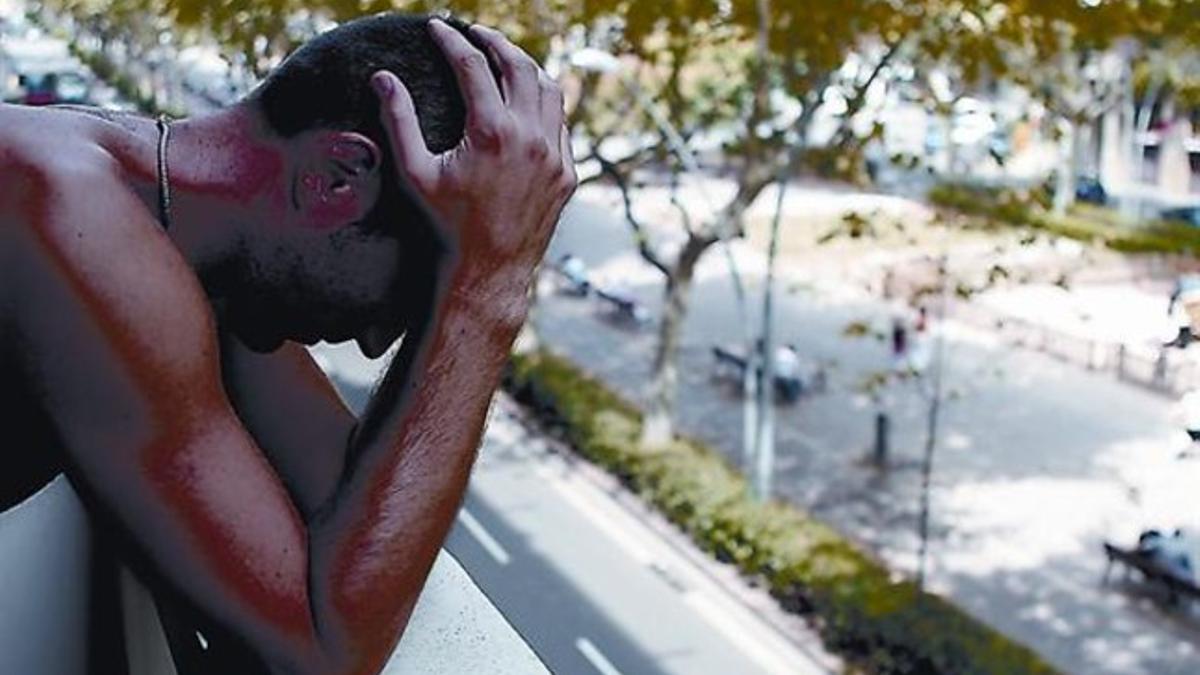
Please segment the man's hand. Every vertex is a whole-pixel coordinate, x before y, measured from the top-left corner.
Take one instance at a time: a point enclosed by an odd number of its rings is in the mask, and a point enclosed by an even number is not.
[[[470,29],[500,71],[502,88],[498,87],[485,55],[459,32],[436,18],[430,22],[430,32],[447,56],[463,92],[467,114],[464,140],[455,148],[437,157],[429,152],[422,137],[412,99],[399,79],[386,70],[374,74],[372,82],[383,103],[382,118],[400,174],[430,209],[465,279],[504,286],[503,290],[523,293],[534,268],[540,261],[562,209],[577,183],[568,135],[564,125],[563,94],[557,85],[532,58],[496,31],[476,25]]]

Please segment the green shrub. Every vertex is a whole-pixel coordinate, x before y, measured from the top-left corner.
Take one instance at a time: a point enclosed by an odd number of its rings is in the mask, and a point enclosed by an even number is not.
[[[1114,210],[1087,204],[1076,204],[1065,215],[1049,212],[1049,194],[1043,189],[1021,190],[988,187],[959,183],[944,183],[932,187],[927,196],[932,204],[968,215],[985,219],[988,225],[1028,227],[1088,243],[1100,244],[1124,253],[1146,253],[1195,254],[1200,251],[1200,230],[1186,224],[1163,221],[1151,221],[1140,225],[1128,223]]]
[[[866,160],[861,147],[852,144],[846,147],[833,146],[825,147],[813,147],[805,149],[798,159],[799,166],[819,177],[842,181],[858,186],[870,185],[871,180],[866,169]]]
[[[565,436],[578,452],[619,476],[622,481],[659,509],[711,555],[736,565],[746,574],[762,578],[784,608],[810,616],[828,646],[868,672],[891,674],[992,674],[1051,673],[1056,672],[1037,655],[976,620],[942,598],[918,591],[912,582],[894,579],[887,569],[832,530],[791,505],[776,502],[761,504],[752,499],[746,481],[715,451],[695,441],[679,440],[662,449],[646,450],[637,444],[641,418],[636,408],[562,358],[546,353],[514,357],[504,383],[512,394]]]
[[[1040,189],[1021,190],[1010,188],[998,188],[962,183],[942,183],[931,188],[927,196],[931,203],[969,215],[987,218],[1004,224],[1030,226],[1034,225],[1033,213],[1037,210],[1045,207],[1045,195]]]

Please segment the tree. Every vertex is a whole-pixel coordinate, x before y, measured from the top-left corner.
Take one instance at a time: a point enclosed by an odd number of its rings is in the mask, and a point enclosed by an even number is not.
[[[834,2],[815,0],[784,0],[777,3],[768,26],[769,49],[778,70],[777,94],[800,109],[789,127],[773,140],[803,149],[803,163],[821,174],[860,182],[864,180],[862,148],[877,132],[866,108],[872,88],[885,85],[892,65],[908,43],[908,37],[920,14],[921,3],[898,3],[887,0],[841,0]],[[819,110],[841,107],[838,126],[825,148],[812,147],[814,122]],[[752,3],[745,0],[734,4],[735,12],[752,13]],[[871,134],[861,135],[855,130],[863,124],[872,128]]]
[[[646,2],[619,6],[607,32],[598,31],[591,44],[618,54],[649,106],[636,106],[623,86],[606,87],[596,75],[583,75],[572,117],[590,149],[579,159],[599,166],[593,180],[609,180],[624,195],[625,213],[642,258],[665,277],[664,312],[659,327],[643,441],[653,445],[670,439],[676,384],[675,360],[696,266],[711,247],[743,235],[745,213],[765,189],[782,174],[792,175],[809,148],[810,125],[848,56],[858,49],[870,50],[873,36],[885,35],[890,46],[899,40],[893,19],[898,4],[880,0],[821,2],[814,0],[738,0],[732,3],[679,0],[666,8]],[[710,153],[702,168],[708,173],[727,177],[733,185],[732,193],[716,205],[681,204],[677,194],[681,179],[692,172],[685,157],[717,136],[723,138],[719,152]],[[671,251],[636,213],[637,195],[645,180],[665,173],[675,211],[673,225],[683,243]],[[621,137],[641,139],[631,152],[615,153],[612,140]],[[863,102],[870,82],[857,82]]]
[[[956,172],[958,143],[954,133],[954,112],[960,100],[1005,78],[1008,72],[1003,41],[997,34],[996,26],[1002,14],[995,11],[996,4],[985,1],[970,0],[961,2],[927,2],[924,20],[911,39],[912,45],[907,54],[907,64],[912,68],[911,92],[919,96],[927,112],[943,126],[948,155],[947,167],[950,173]]]
[[[1200,4],[1192,0],[1076,0],[1050,3],[1027,0],[1010,0],[995,32],[1005,43],[1012,77],[1037,97],[1057,121],[1061,147],[1054,203],[1055,211],[1063,212],[1074,202],[1076,173],[1082,161],[1080,135],[1088,132],[1099,117],[1123,103],[1134,85],[1134,58],[1139,51],[1175,43],[1196,46]]]
[[[907,353],[890,368],[867,373],[860,384],[861,389],[875,402],[879,437],[871,461],[879,470],[888,470],[891,461],[885,453],[890,422],[885,401],[887,390],[900,385],[912,385],[924,407],[924,431],[919,463],[920,485],[917,509],[917,533],[918,541],[916,582],[919,588],[924,586],[930,539],[930,523],[932,511],[932,485],[937,450],[941,441],[944,406],[962,392],[947,392],[945,382],[947,372],[955,365],[949,360],[944,325],[955,302],[970,302],[977,295],[1007,283],[1027,280],[1001,262],[1012,250],[1034,244],[1038,238],[1034,232],[1024,232],[1007,243],[999,243],[988,253],[989,263],[981,266],[972,259],[957,260],[946,236],[968,224],[962,216],[951,216],[948,221],[939,215],[931,224],[941,236],[931,247],[936,252],[905,264],[905,273],[897,277],[890,268],[881,286],[884,300],[898,303],[909,312],[918,313],[927,325],[923,331],[923,358],[915,362]],[[875,216],[849,213],[838,227],[822,236],[817,243],[822,244],[838,239],[873,239],[883,236],[891,227],[904,236],[904,224],[882,222]],[[871,338],[886,342],[888,335],[876,332],[869,319],[854,321],[844,329],[843,336],[854,339]]]
[[[629,70],[622,83],[604,82],[585,75],[574,113],[588,149],[578,160],[598,166],[594,180],[608,180],[623,194],[626,220],[632,230],[642,258],[665,277],[664,308],[658,332],[642,441],[652,447],[671,439],[677,377],[676,363],[680,334],[687,311],[695,270],[703,255],[714,245],[741,234],[743,214],[774,177],[780,151],[759,140],[753,131],[770,118],[769,86],[772,70],[763,64],[763,50],[754,40],[758,25],[739,26],[719,2],[679,2],[676,13],[643,2],[624,6],[611,23],[618,28],[592,37],[593,43],[617,54]],[[706,168],[732,175],[734,194],[719,204],[685,204],[677,197],[682,178],[697,169],[693,153],[702,133],[722,130],[734,137]],[[665,175],[682,243],[673,251],[636,213],[635,200],[647,177]],[[619,154],[613,150],[615,138],[640,139],[633,149]]]

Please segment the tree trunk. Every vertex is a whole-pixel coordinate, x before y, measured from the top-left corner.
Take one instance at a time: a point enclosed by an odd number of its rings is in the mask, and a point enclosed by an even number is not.
[[[667,280],[663,313],[659,327],[659,332],[644,422],[640,442],[643,447],[650,448],[662,447],[674,438],[673,418],[678,388],[678,372],[677,363],[680,340],[687,313],[690,292],[696,266],[702,254],[716,240],[693,237],[688,238]]]
[[[1059,159],[1059,165],[1054,198],[1054,213],[1062,215],[1075,202],[1078,135],[1077,125],[1072,120],[1063,120],[1064,127]]]
[[[945,144],[945,155],[946,159],[945,168],[945,173],[950,176],[964,175],[957,173],[959,160],[958,146],[954,138],[954,120],[951,108],[947,108],[945,113],[940,117],[939,121],[942,125]]]

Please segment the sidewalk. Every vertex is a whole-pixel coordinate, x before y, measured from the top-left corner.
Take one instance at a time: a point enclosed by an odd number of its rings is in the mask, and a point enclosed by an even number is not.
[[[1177,337],[1177,318],[1167,315],[1170,281],[1152,278],[1114,283],[1101,282],[1066,286],[1039,283],[993,289],[965,302],[955,303],[953,318],[981,329],[993,331],[1011,344],[1049,354],[1082,368],[1104,372],[1119,380],[1139,386],[1174,400],[1200,386],[1200,349],[1164,349],[1163,344]]]

